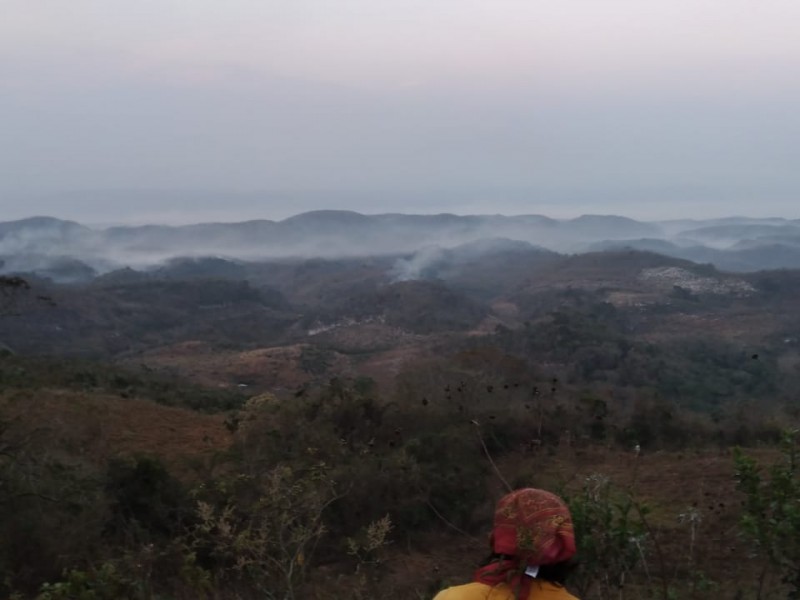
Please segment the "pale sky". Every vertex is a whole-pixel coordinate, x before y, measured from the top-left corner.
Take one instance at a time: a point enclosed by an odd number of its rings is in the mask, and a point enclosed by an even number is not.
[[[280,218],[309,209],[338,208],[368,212],[540,213],[560,217],[589,213],[615,213],[645,219],[739,215],[800,217],[800,1],[791,0],[135,0],[0,0],[0,221],[43,213],[87,222],[236,220],[247,218]]]

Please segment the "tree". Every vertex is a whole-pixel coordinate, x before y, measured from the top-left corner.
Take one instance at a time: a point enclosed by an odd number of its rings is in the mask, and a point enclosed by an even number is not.
[[[16,307],[21,297],[29,292],[31,287],[27,280],[17,276],[6,276],[0,276],[0,316],[13,314]]]

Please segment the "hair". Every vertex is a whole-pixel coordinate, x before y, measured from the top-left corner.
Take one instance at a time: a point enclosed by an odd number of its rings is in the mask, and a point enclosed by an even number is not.
[[[572,558],[553,564],[543,565],[539,566],[539,571],[536,579],[545,580],[558,585],[565,585],[572,572],[578,567],[578,562]],[[496,553],[490,553],[480,564],[481,567],[486,566],[494,562],[501,560],[515,560],[514,556]]]
[[[537,579],[543,579],[559,585],[564,585],[569,577],[579,564],[573,558],[557,563],[546,565],[540,565]]]

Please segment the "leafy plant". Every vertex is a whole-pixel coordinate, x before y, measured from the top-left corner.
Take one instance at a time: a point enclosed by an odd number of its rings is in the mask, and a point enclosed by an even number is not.
[[[198,523],[186,535],[186,544],[215,574],[217,584],[242,583],[271,599],[292,600],[297,597],[299,587],[304,583],[307,569],[318,543],[327,530],[321,518],[325,509],[337,496],[325,465],[321,464],[306,472],[295,471],[287,466],[278,466],[257,481],[243,474],[228,482],[221,482],[213,489],[200,489],[197,509]]]
[[[381,562],[381,558],[379,554],[380,549],[389,544],[388,536],[394,527],[388,514],[381,518],[372,522],[357,536],[347,538],[347,544],[348,554],[356,558],[357,562],[356,570],[357,572],[365,567],[378,566]]]
[[[788,598],[795,600],[800,598],[800,463],[800,430],[785,433],[781,446],[782,460],[768,469],[768,475],[764,476],[762,466],[754,459],[745,455],[737,448],[735,455],[735,468],[738,489],[746,495],[740,524],[743,534],[753,542],[753,551],[767,558],[771,567],[776,568],[789,588]]]
[[[95,572],[73,569],[65,571],[62,580],[57,582],[44,584],[36,600],[116,600],[120,598],[145,599],[142,595],[135,594],[130,582],[118,571],[114,564],[109,562],[104,564]]]
[[[638,504],[627,494],[615,490],[606,476],[595,474],[585,478],[580,493],[567,498],[575,528],[578,551],[579,568],[575,576],[575,587],[581,597],[588,597],[592,590],[600,588],[593,597],[606,598],[619,595],[614,591],[623,588],[634,568],[642,561],[647,569],[645,548],[647,543],[646,524],[643,519],[648,510],[645,506]]]
[[[110,531],[146,541],[158,536],[167,537],[175,534],[189,518],[190,506],[186,492],[180,482],[172,476],[163,464],[157,459],[149,457],[138,457],[130,460],[116,459],[109,463],[105,487],[105,492],[111,503],[112,518],[108,525]]]

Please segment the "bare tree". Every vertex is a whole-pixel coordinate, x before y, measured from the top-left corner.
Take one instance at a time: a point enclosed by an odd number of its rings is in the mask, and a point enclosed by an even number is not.
[[[0,276],[0,316],[4,316],[14,314],[19,302],[22,298],[30,293],[31,287],[28,281],[21,277],[17,276]]]

